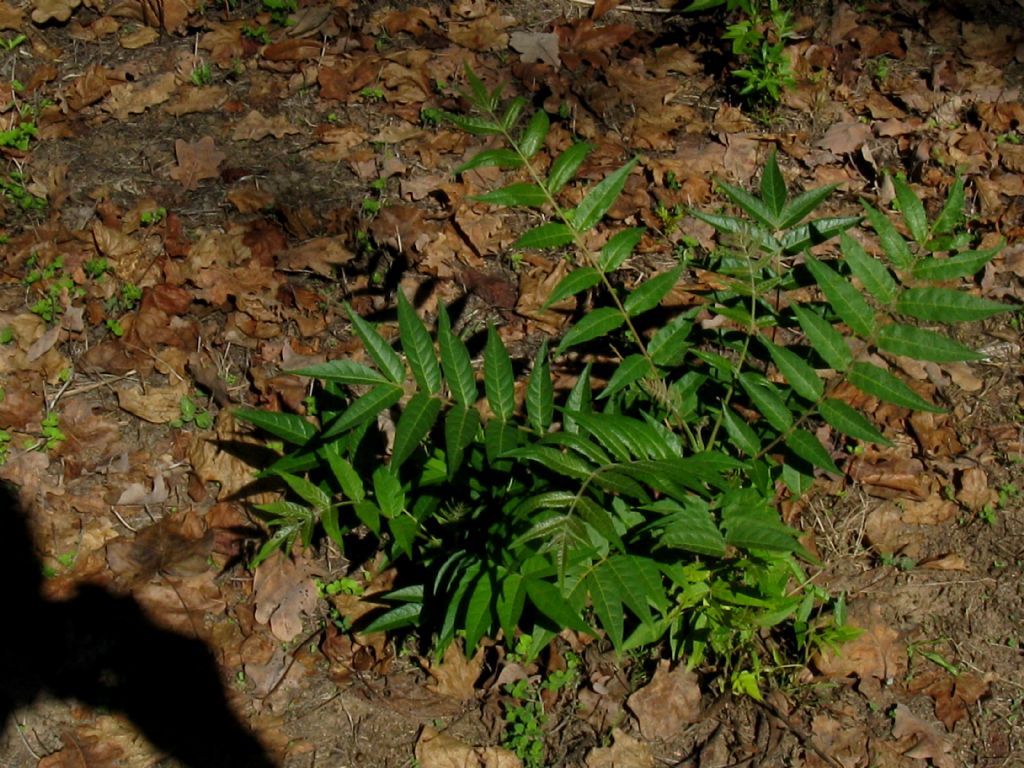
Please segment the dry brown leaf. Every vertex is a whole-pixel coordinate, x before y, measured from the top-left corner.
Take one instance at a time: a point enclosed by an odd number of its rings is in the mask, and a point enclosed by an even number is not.
[[[909,742],[909,746],[902,744],[902,755],[921,760],[930,760],[936,768],[955,768],[957,763],[953,755],[953,745],[949,740],[937,732],[933,726],[914,715],[906,705],[901,703],[896,705],[893,717],[893,736],[901,742]]]
[[[178,86],[174,72],[166,72],[149,81],[141,83],[125,83],[112,86],[102,108],[119,120],[126,120],[130,115],[141,113],[152,107],[166,102]]]
[[[415,756],[421,768],[522,768],[522,763],[518,757],[502,747],[474,747],[444,733],[439,732],[431,726],[424,726],[415,747]]]
[[[119,44],[124,48],[128,50],[138,49],[157,41],[160,37],[159,31],[153,27],[143,26],[121,35],[118,39]]]
[[[477,649],[472,659],[466,659],[465,655],[457,643],[453,642],[446,649],[442,663],[430,663],[427,671],[433,679],[427,686],[432,692],[461,700],[475,699],[477,693],[476,684],[482,672],[484,656],[484,650],[482,646]]]
[[[135,482],[128,485],[122,492],[115,504],[119,506],[162,504],[169,498],[169,492],[163,474],[158,472],[153,479],[152,488],[148,488],[143,483]]]
[[[318,237],[277,255],[275,261],[278,268],[285,271],[311,270],[325,277],[333,277],[335,273],[335,266],[348,263],[356,256],[346,245],[347,237]]]
[[[73,12],[80,4],[81,0],[35,0],[31,17],[34,22],[41,25],[53,20],[61,22],[67,21]]]
[[[856,121],[834,123],[819,140],[814,142],[814,146],[824,149],[836,155],[843,155],[852,153],[861,147],[871,135],[871,130],[869,126]]]
[[[985,505],[996,502],[999,494],[989,487],[987,473],[979,467],[969,467],[960,474],[959,481],[959,489],[956,496],[957,500],[972,512],[979,512]]]
[[[315,611],[319,597],[317,588],[313,580],[316,571],[311,562],[302,558],[293,559],[278,551],[261,563],[256,570],[253,583],[253,592],[256,608],[254,615],[257,621],[265,624],[269,621],[271,630],[275,637],[286,643],[296,638],[302,630],[304,616],[310,615]]]
[[[537,62],[547,64],[557,69],[562,65],[559,56],[559,39],[557,34],[553,33],[523,32],[514,32],[510,37],[509,43],[511,48],[520,54],[520,60],[525,63],[533,63]]]
[[[0,2],[0,30],[20,30],[23,23],[22,14],[22,10],[14,7],[6,2]]]
[[[170,176],[183,185],[186,190],[196,189],[200,180],[219,177],[218,167],[225,158],[224,154],[215,148],[214,138],[205,136],[195,142],[187,142],[181,139],[175,141],[175,152],[179,165],[171,170]]]
[[[268,136],[273,136],[280,139],[287,135],[298,133],[299,129],[292,125],[284,114],[279,114],[268,119],[257,110],[252,110],[236,125],[231,138],[236,141],[258,141]]]
[[[900,676],[907,670],[907,660],[906,647],[898,632],[890,627],[882,618],[876,606],[864,611],[856,605],[855,616],[851,617],[849,624],[864,630],[859,637],[845,644],[834,653],[825,649],[814,657],[815,667],[823,674],[830,677],[857,677],[863,681],[872,678],[881,681]]]
[[[168,423],[181,416],[181,398],[188,394],[189,384],[182,380],[175,380],[167,387],[151,387],[143,389],[128,385],[116,389],[119,407],[128,412],[150,423],[161,424]]]
[[[585,762],[586,768],[652,768],[658,764],[649,747],[644,743],[615,727],[612,731],[613,742],[611,746],[593,748],[587,756]]]
[[[649,683],[628,698],[627,706],[637,719],[643,738],[670,740],[687,724],[697,722],[700,718],[701,693],[696,674],[681,664],[673,668],[667,660],[662,660]]]
[[[219,107],[228,99],[228,93],[225,88],[218,86],[207,86],[202,88],[188,87],[181,89],[176,97],[162,107],[162,111],[175,116],[210,111]]]

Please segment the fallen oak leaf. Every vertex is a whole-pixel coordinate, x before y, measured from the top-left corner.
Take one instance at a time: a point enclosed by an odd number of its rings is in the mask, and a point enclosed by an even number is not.
[[[74,9],[80,5],[80,0],[36,0],[35,7],[31,15],[32,20],[38,24],[43,24],[52,20],[63,22],[67,21],[70,17]]]
[[[280,114],[270,118],[265,117],[257,110],[251,110],[235,127],[232,136],[233,141],[258,141],[271,135],[278,139],[290,134],[298,133],[299,129],[292,125],[285,116]]]
[[[892,733],[895,738],[901,741],[905,739],[912,744],[903,752],[904,756],[922,760],[930,760],[936,768],[954,768],[956,762],[952,756],[953,746],[949,740],[938,733],[933,726],[914,715],[906,705],[897,704],[893,713],[893,726]]]
[[[214,139],[209,136],[205,136],[195,142],[187,142],[182,139],[175,140],[175,152],[179,165],[170,171],[171,178],[181,183],[186,190],[196,189],[200,180],[219,177],[218,167],[225,158],[225,154],[216,149]]]

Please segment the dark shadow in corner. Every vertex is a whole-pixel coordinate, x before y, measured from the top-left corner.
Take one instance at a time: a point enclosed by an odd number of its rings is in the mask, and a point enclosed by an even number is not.
[[[0,535],[4,544],[0,560],[0,589],[4,589],[6,626],[0,633],[0,729],[6,725],[15,708],[31,703],[42,691],[63,698],[72,697],[91,707],[101,707],[124,713],[153,745],[191,768],[273,768],[274,762],[229,709],[214,657],[202,642],[153,626],[134,599],[114,595],[97,586],[82,586],[74,598],[64,601],[49,601],[41,598],[42,570],[35,557],[27,523],[13,488],[0,481]]]

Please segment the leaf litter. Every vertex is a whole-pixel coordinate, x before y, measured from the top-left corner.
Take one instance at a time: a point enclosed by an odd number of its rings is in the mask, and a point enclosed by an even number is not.
[[[420,123],[423,108],[454,108],[465,63],[491,83],[503,80],[569,121],[551,132],[552,154],[578,136],[596,145],[584,174],[594,180],[640,149],[642,170],[611,214],[620,221],[662,228],[653,210],[714,202],[713,177],[747,185],[769,146],[778,146],[787,175],[805,187],[835,182],[846,195],[893,199],[882,171],[903,173],[930,207],[937,207],[957,168],[970,175],[974,227],[1004,235],[1012,245],[986,272],[981,287],[990,298],[1022,297],[1019,240],[1024,232],[1020,27],[902,2],[895,16],[861,6],[811,4],[788,54],[800,81],[773,121],[723,100],[723,78],[706,67],[709,39],[606,1],[589,19],[570,3],[469,2],[427,7],[362,9],[348,1],[296,8],[291,26],[276,26],[267,11],[138,1],[105,15],[90,4],[48,0],[24,9],[0,2],[0,28],[29,36],[1,108],[8,126],[33,119],[39,131],[27,150],[4,147],[11,171],[25,174],[25,190],[50,205],[40,214],[5,195],[0,208],[5,269],[1,326],[13,334],[0,348],[0,427],[13,434],[0,475],[18,484],[49,522],[46,563],[78,559],[52,588],[99,576],[114,581],[172,627],[213,641],[228,677],[244,673],[249,710],[307,706],[312,714],[290,723],[260,717],[265,740],[278,746],[281,764],[327,764],[315,745],[354,757],[358,738],[378,734],[369,765],[419,758],[422,765],[514,765],[482,725],[462,739],[427,727],[413,705],[468,713],[489,694],[486,658],[402,663],[382,641],[328,625],[314,579],[344,575],[359,563],[278,558],[262,564],[253,580],[232,569],[256,530],[234,501],[273,498],[253,482],[251,453],[259,447],[224,408],[233,400],[302,412],[302,383],[280,370],[353,352],[339,301],[348,299],[363,315],[387,310],[392,288],[430,291],[426,308],[466,300],[472,313],[504,323],[506,338],[524,340],[561,329],[571,308],[542,309],[562,265],[535,253],[511,263],[506,252],[523,222],[472,203],[498,177],[450,173],[477,144],[459,132]],[[1024,740],[1008,716],[1019,691],[1020,505],[1019,354],[980,364],[893,365],[949,399],[950,416],[940,418],[873,403],[875,421],[895,445],[856,456],[846,471],[871,497],[857,498],[840,487],[818,522],[802,507],[792,510],[829,556],[822,583],[848,593],[860,638],[811,660],[805,680],[840,682],[834,699],[814,688],[794,698],[807,730],[787,730],[770,748],[796,765],[881,764],[943,767],[1009,758]],[[728,742],[698,727],[708,718],[738,733],[765,720],[741,701],[702,713],[700,675],[659,664],[636,684],[623,682],[629,663],[587,654],[578,716],[564,707],[553,713],[554,739],[586,746],[566,765],[649,765],[657,758],[735,756]],[[0,750],[12,765],[155,764],[157,759],[120,720],[85,713],[46,756],[31,757],[9,723]],[[172,429],[186,395],[215,414],[211,429]],[[50,321],[28,309],[63,272],[76,288],[54,292]],[[51,410],[59,416],[68,438],[40,451],[41,424]],[[910,648],[940,640],[956,675]],[[677,232],[709,245],[711,231],[684,217]],[[1019,331],[1012,326],[979,330],[982,347],[998,332],[1020,349]],[[363,691],[364,716],[353,722],[346,685]],[[35,265],[58,265],[42,284],[22,284]],[[969,733],[963,721],[979,707],[987,738]],[[214,84],[199,86],[191,78],[208,63]],[[98,258],[109,264],[100,279],[85,271]],[[337,735],[339,722],[356,723],[349,741]],[[340,599],[337,618],[361,618]],[[142,293],[133,306],[122,300],[128,285]],[[324,705],[307,699],[313,691],[331,690]],[[344,671],[321,675],[317,657]],[[369,233],[378,250],[368,253],[358,232]],[[280,644],[313,639],[297,651]],[[652,243],[645,257],[667,257]]]

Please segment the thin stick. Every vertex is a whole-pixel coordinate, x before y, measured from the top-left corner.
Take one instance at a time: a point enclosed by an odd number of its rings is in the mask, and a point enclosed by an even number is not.
[[[670,14],[673,9],[661,8],[652,8],[627,5],[617,5],[613,10],[618,10],[639,13]],[[592,7],[596,5],[596,0],[570,0],[570,2],[578,4]]]

